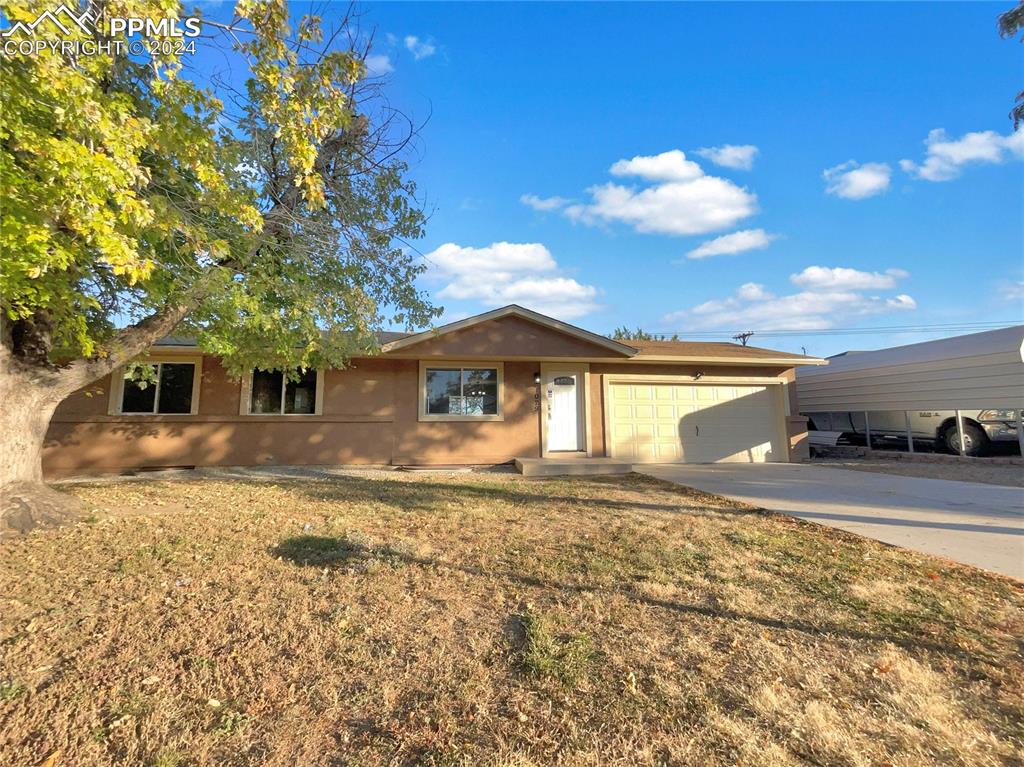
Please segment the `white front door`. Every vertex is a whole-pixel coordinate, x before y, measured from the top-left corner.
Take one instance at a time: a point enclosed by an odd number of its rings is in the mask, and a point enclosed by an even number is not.
[[[580,406],[581,376],[578,371],[568,370],[562,371],[555,370],[548,372],[546,378],[547,420],[547,451],[580,451],[580,418],[582,409]]]

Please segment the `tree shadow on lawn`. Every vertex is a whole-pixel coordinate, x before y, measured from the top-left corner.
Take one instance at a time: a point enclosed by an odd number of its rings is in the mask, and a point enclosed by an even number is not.
[[[882,634],[853,629],[837,624],[816,624],[799,620],[786,620],[748,614],[724,608],[689,604],[654,598],[625,585],[610,587],[599,585],[566,583],[544,579],[507,570],[487,570],[478,567],[454,564],[418,556],[387,546],[370,546],[338,537],[302,535],[283,539],[279,544],[268,549],[269,554],[289,561],[298,566],[322,568],[329,567],[345,568],[353,572],[365,572],[375,563],[385,562],[459,572],[478,577],[489,577],[535,588],[566,593],[606,594],[617,593],[632,601],[679,614],[697,616],[710,619],[751,623],[768,629],[797,632],[821,638],[838,637],[854,640],[894,644],[910,651],[929,651],[988,666],[999,666],[998,659],[970,652],[952,644],[939,642],[913,635]]]
[[[459,482],[430,482],[346,477],[342,478],[287,483],[293,488],[313,500],[358,503],[367,501],[390,504],[408,510],[431,510],[450,503],[454,494],[468,500],[493,501],[516,505],[547,507],[554,505],[574,505],[618,511],[627,510],[694,513],[711,512],[717,514],[741,516],[765,513],[758,509],[737,507],[732,502],[655,479],[632,477],[624,481],[621,477],[604,479],[594,478],[585,480],[564,478],[484,484]],[[678,503],[655,503],[634,499],[565,495],[565,484],[582,490],[640,492],[648,490],[679,497]],[[522,489],[526,484],[561,485],[562,494]]]
[[[268,552],[273,556],[288,560],[297,565],[318,567],[343,565],[355,561],[365,560],[366,552],[365,547],[342,538],[308,535],[288,537],[277,545],[269,548]]]

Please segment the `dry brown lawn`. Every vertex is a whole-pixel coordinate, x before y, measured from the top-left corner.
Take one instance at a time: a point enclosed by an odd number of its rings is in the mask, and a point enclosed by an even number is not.
[[[15,765],[487,765],[498,767],[541,765],[892,765],[1019,765],[1024,744],[1024,666],[1019,639],[1024,633],[1024,593],[1012,581],[831,530],[748,509],[647,478],[529,480],[507,475],[388,476],[260,482],[215,480],[84,485],[73,490],[95,510],[84,524],[0,542],[0,763]]]

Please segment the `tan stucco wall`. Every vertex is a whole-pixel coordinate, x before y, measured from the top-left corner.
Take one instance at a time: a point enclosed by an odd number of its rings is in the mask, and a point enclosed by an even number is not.
[[[72,395],[55,413],[44,449],[44,471],[50,475],[158,466],[292,464],[483,463],[507,461],[516,456],[539,456],[540,431],[533,378],[539,364],[530,362],[504,363],[504,421],[480,423],[418,421],[418,364],[417,360],[356,359],[350,369],[325,371],[322,416],[239,416],[240,381],[231,380],[216,358],[204,356],[198,415],[107,416],[110,378],[106,378]]]
[[[204,360],[198,415],[130,416],[107,416],[110,377],[106,378],[69,397],[55,412],[44,450],[44,471],[50,475],[84,471],[105,471],[148,466],[370,463],[389,463],[392,452],[392,424],[394,420],[394,368],[400,363],[375,360],[361,360],[357,371],[328,371],[325,375],[324,416],[239,416],[240,381],[230,379],[215,357],[206,356]]]
[[[79,391],[61,405],[53,419],[44,451],[44,471],[50,476],[160,466],[294,464],[391,464],[499,463],[518,457],[539,457],[541,434],[540,405],[534,374],[540,370],[540,362],[504,361],[503,422],[422,422],[418,420],[418,360],[380,358],[355,360],[350,369],[325,371],[322,416],[239,416],[240,381],[231,380],[216,358],[204,356],[198,415],[169,416],[107,416],[110,377]],[[594,456],[605,455],[602,374],[692,375],[699,369],[707,376],[787,376],[787,370],[701,365],[591,364],[589,429]],[[790,422],[791,445],[798,436],[795,422]]]

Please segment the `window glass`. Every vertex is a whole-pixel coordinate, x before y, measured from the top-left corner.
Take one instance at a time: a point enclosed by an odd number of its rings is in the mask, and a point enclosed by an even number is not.
[[[194,373],[195,368],[193,364],[163,363],[160,366],[160,382],[157,413],[176,414],[191,413]]]
[[[251,395],[250,414],[316,414],[316,399],[317,371],[307,370],[301,373],[298,381],[289,381],[279,370],[267,371],[258,369],[253,372]]]
[[[426,369],[426,413],[440,415],[462,415],[475,416],[498,415],[498,372],[496,368],[481,368],[447,369]]]
[[[257,414],[281,413],[281,402],[283,375],[281,371],[269,371],[257,369],[253,371],[250,413]]]
[[[285,405],[284,412],[291,414],[313,414],[315,411],[317,375],[315,370],[305,370],[298,382],[288,381],[285,390]]]
[[[426,374],[426,413],[431,414],[461,414],[462,410],[461,391],[461,371],[457,369],[427,369]]]
[[[150,365],[154,373],[152,380],[134,380],[126,377],[124,381],[121,409],[122,413],[130,414],[135,413],[153,413],[155,409],[158,370],[156,365]]]
[[[121,412],[125,414],[186,414],[191,412],[195,365],[191,363],[157,363],[149,365],[153,373],[152,380],[140,378],[125,378],[122,393]]]
[[[497,415],[497,369],[463,369],[462,374],[463,394],[463,413],[467,415]]]

